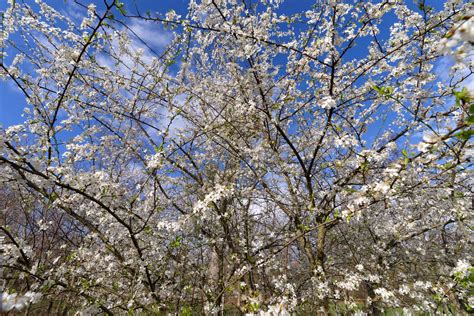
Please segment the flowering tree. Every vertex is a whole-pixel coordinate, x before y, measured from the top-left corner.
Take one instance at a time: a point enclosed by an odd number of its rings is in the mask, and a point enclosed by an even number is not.
[[[247,313],[287,314],[291,312],[328,314],[361,311],[379,314],[386,310],[464,313],[473,309],[471,251],[472,210],[471,145],[473,114],[471,50],[474,40],[473,4],[450,0],[441,8],[432,8],[423,0],[416,5],[399,0],[367,1],[323,1],[294,14],[288,14],[279,1],[190,0],[186,17],[173,12],[144,14],[115,0],[86,5],[76,1],[75,8],[84,12],[80,22],[39,1],[12,1],[3,16],[1,79],[17,87],[26,100],[25,123],[3,128],[0,135],[2,270],[3,287],[2,302],[4,310],[27,308],[45,312],[136,313],[223,314],[231,310]],[[166,45],[156,48],[158,33],[167,35]]]

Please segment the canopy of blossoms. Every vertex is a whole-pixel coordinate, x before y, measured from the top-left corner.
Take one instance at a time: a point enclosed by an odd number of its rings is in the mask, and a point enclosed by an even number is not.
[[[144,12],[133,4],[115,0],[70,2],[76,14],[66,14],[55,1],[10,1],[2,16],[0,80],[18,93],[11,107],[25,106],[22,123],[0,127],[0,266],[2,311],[27,311],[31,313],[196,315],[253,314],[265,315],[370,313],[376,315],[384,312],[458,314],[474,311],[472,254],[473,202],[472,160],[474,11],[472,3],[457,0],[435,1],[422,0],[318,1],[304,9],[289,12],[280,0],[189,0],[186,12]]]

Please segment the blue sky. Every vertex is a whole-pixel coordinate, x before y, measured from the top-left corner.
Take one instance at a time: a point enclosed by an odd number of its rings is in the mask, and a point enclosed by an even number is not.
[[[11,81],[0,81],[0,126],[5,127],[23,122],[22,113],[23,109],[26,105],[23,95]],[[164,13],[173,8],[178,14],[185,15],[187,6],[188,0],[162,0],[158,1],[144,0],[125,0],[125,9],[128,13],[133,14],[136,7],[144,16],[147,11]],[[46,2],[61,12],[79,21],[85,10],[80,7],[70,0],[47,0]],[[312,4],[322,2],[319,0],[288,0],[281,5],[281,12],[288,14],[302,12],[311,7]],[[160,37],[155,37],[148,31],[137,24],[136,27],[144,33],[141,34],[148,38],[147,41],[158,46],[160,45]],[[426,2],[431,6],[440,9],[445,1],[432,0]],[[0,2],[0,11],[2,11],[8,6],[5,0]],[[99,8],[103,6],[103,1],[91,1],[96,3]],[[411,6],[415,6],[414,1],[408,0],[407,3]],[[34,4],[34,0],[24,0],[28,3]],[[391,22],[389,17],[386,22],[388,27]],[[363,48],[359,52],[363,54]],[[87,3],[90,1],[82,1],[81,2]],[[8,66],[8,57],[6,63]],[[435,69],[439,70],[439,67]]]
[[[22,114],[24,107],[27,106],[24,96],[15,85],[12,81],[0,81],[0,126],[4,128],[13,125],[21,123],[24,121]],[[185,14],[188,0],[162,0],[158,1],[138,0],[127,0],[125,3],[125,9],[132,14],[136,5],[143,14],[148,10],[152,12],[166,12],[173,8],[179,14]],[[66,15],[72,18],[80,21],[85,11],[77,5],[72,0],[46,0],[45,2]],[[0,0],[0,12],[2,12],[8,7],[7,0]],[[81,3],[96,3],[99,8],[103,5],[103,1],[81,1]],[[34,0],[26,0],[25,2],[34,6]],[[8,65],[11,59],[7,58],[5,64]],[[155,41],[156,44],[157,39],[152,38],[151,42]]]

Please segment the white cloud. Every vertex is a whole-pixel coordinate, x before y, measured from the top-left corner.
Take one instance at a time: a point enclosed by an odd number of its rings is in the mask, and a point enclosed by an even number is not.
[[[133,33],[137,36],[142,40],[153,48],[162,48],[168,45],[172,41],[173,37],[172,33],[168,31],[164,30],[157,25],[146,21],[134,20],[129,26]],[[138,39],[134,39],[134,41],[139,41]],[[139,43],[142,45],[144,43]]]
[[[436,63],[434,68],[434,72],[437,76],[439,80],[445,84],[449,84],[453,77],[453,72],[452,74],[451,68],[456,65],[456,59],[452,56],[448,55],[440,58]],[[468,68],[472,66],[474,61],[472,56],[464,60],[465,68],[457,71],[454,75],[454,82],[458,81],[462,76],[466,76],[469,72]],[[474,75],[471,75],[462,81],[460,85],[461,87],[465,87],[471,91],[474,91]]]
[[[451,56],[444,56],[437,60],[435,65],[434,70],[435,73],[442,82],[448,82],[450,78],[450,74],[449,69],[454,65],[455,61],[453,57]]]
[[[474,93],[474,75],[472,75],[466,79],[463,84],[463,86],[467,88],[471,93]]]
[[[76,4],[71,1],[67,1],[65,9],[61,10],[61,13],[72,21],[77,24],[81,23],[82,19],[86,17],[86,11],[84,10]]]
[[[163,50],[173,39],[173,35],[171,32],[164,30],[157,25],[149,22],[137,20],[133,20],[128,26],[129,30],[125,27],[120,28],[118,32],[125,32],[129,35],[130,41],[128,48],[131,51],[136,52],[140,50],[143,52],[141,60],[144,64],[150,64],[154,57],[160,57],[156,54],[160,54]],[[128,68],[133,68],[134,63],[131,57],[127,54],[119,56],[122,63],[118,70],[127,77],[131,74]],[[106,54],[100,54],[97,59],[100,65],[113,69],[115,62],[111,57]],[[117,53],[120,51],[118,39],[114,38],[111,42],[111,49]]]

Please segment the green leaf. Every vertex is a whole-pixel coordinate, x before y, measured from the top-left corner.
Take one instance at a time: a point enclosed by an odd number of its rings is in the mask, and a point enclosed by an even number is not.
[[[474,115],[470,115],[472,116],[469,116],[466,122],[469,126],[470,125],[474,124]]]
[[[179,248],[181,245],[182,238],[181,236],[177,236],[174,241],[170,244],[170,247],[174,249],[175,248]]]
[[[363,161],[365,162],[362,162],[360,167],[363,172],[366,172],[369,168],[369,162],[366,160]]]
[[[403,159],[405,167],[407,166],[410,160],[410,157],[408,153],[404,148],[402,151],[402,155],[404,156],[404,161]]]
[[[50,196],[50,201],[53,202],[59,198],[59,195],[55,192],[53,192]]]
[[[158,146],[154,146],[154,148],[156,152],[157,153],[162,152],[164,147],[163,148],[163,143],[162,143]]]
[[[77,253],[74,251],[72,251],[66,258],[67,261],[70,261],[76,258],[77,257]]]
[[[81,279],[81,284],[82,288],[86,290],[89,289],[91,284],[90,283],[88,280],[83,279],[82,281]]]
[[[302,224],[300,224],[299,227],[300,230],[304,232],[308,232],[310,229],[310,227],[306,225]]]
[[[461,91],[453,91],[454,94],[457,98],[464,99],[469,97],[469,93],[467,88],[465,87],[463,87]]]
[[[459,191],[454,191],[454,196],[458,198],[461,198],[465,196],[465,194],[463,192]]]
[[[190,316],[192,315],[192,311],[191,307],[187,306],[183,306],[181,309],[181,315],[184,316]]]
[[[441,169],[446,170],[447,170],[453,167],[453,163],[452,162],[448,162],[440,166]]]
[[[388,96],[392,95],[394,90],[393,87],[381,87],[376,85],[372,87],[374,88],[373,89],[381,95],[389,97]]]
[[[464,130],[466,131],[462,131],[455,134],[453,135],[456,137],[463,140],[469,140],[472,135],[474,135],[474,130]]]
[[[381,88],[379,86],[375,85],[373,87],[374,90],[380,93],[381,92]]]
[[[352,214],[350,214],[346,217],[346,221],[349,223],[352,217]]]
[[[461,104],[467,103],[469,102],[471,98],[470,98],[468,89],[465,87],[463,87],[461,91],[457,91],[453,90],[453,93],[456,99],[456,105],[460,107],[463,105]]]
[[[119,10],[122,15],[126,15],[128,13],[124,10],[123,6],[124,8],[124,3],[120,2],[117,2],[116,5],[117,9]]]

